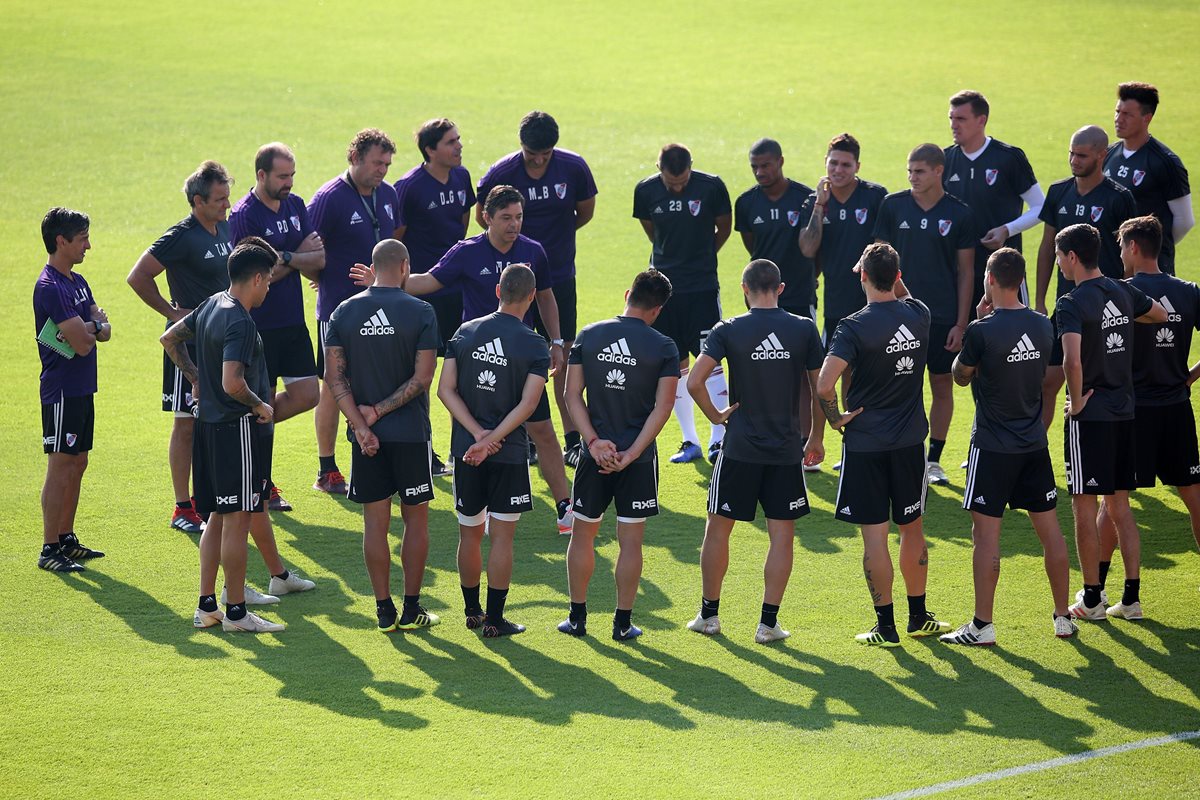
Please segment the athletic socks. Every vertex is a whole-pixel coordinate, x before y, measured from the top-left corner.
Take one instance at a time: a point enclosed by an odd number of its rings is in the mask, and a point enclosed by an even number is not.
[[[564,434],[564,437],[567,449],[571,448],[580,444],[581,438],[578,431],[569,431]]]
[[[570,604],[569,621],[579,623],[586,621],[587,611],[586,602],[579,603],[571,602]]]
[[[888,628],[895,629],[894,612],[894,604],[890,603],[882,606],[874,606],[874,610],[877,618],[877,625],[880,629],[884,629]]]
[[[322,474],[326,474],[334,471],[338,471],[338,467],[336,461],[336,456],[319,456],[319,472]]]
[[[926,594],[915,596],[907,596],[910,620],[917,619],[923,621],[927,618],[926,601]]]
[[[694,403],[685,386],[687,369],[682,372],[673,407],[674,414],[680,427],[683,440],[698,444],[698,436],[695,424],[695,412]]]
[[[391,595],[381,600],[376,600],[377,615],[384,616],[394,616],[396,612],[396,608]]]
[[[720,409],[728,405],[728,389],[723,371],[717,369],[706,381],[706,388],[710,398],[716,407]],[[709,446],[723,441],[725,425],[713,425],[711,429]]]
[[[243,619],[247,614],[247,610],[245,602],[240,603],[227,604],[225,614],[228,619],[235,621]]]
[[[413,609],[414,611],[419,605],[419,594],[414,595],[404,595],[403,604],[405,610]]]
[[[1102,586],[1098,584],[1096,585],[1089,585],[1085,584],[1084,587],[1083,605],[1089,608],[1093,608],[1101,603],[1101,594]]]
[[[720,599],[710,600],[702,597],[702,601],[700,614],[702,619],[708,619],[718,615]]]
[[[464,600],[464,609],[468,616],[473,616],[472,612],[478,612],[481,610],[480,601],[480,587],[478,584],[473,587],[460,586]]]
[[[1124,589],[1121,604],[1127,606],[1140,601],[1140,579],[1127,579],[1124,583]]]
[[[185,510],[192,509],[193,505],[191,501],[187,500],[188,501],[176,502],[177,509],[181,510]]]
[[[1099,561],[1099,584],[1102,589],[1104,588],[1109,570],[1111,566],[1111,561]]]
[[[929,443],[929,448],[927,458],[928,462],[939,462],[942,454],[945,443],[945,440],[941,440],[930,438]]]
[[[976,629],[981,630],[992,622],[986,621],[981,620],[977,617],[973,617],[972,622]]]
[[[487,625],[498,626],[504,618],[503,614],[507,596],[509,589],[497,589],[489,586],[487,593]]]
[[[632,609],[624,609],[616,608],[614,616],[614,628],[620,631],[626,631],[632,626],[631,617],[632,613]]]
[[[290,576],[290,570],[285,569],[281,574],[271,576],[277,578],[282,581],[286,581]]]
[[[215,594],[210,594],[208,595],[200,595],[198,603],[198,608],[203,611],[210,613],[218,610],[218,606]]]
[[[777,624],[777,617],[779,609],[779,605],[774,605],[763,602],[761,612],[760,623],[769,628],[774,628]]]

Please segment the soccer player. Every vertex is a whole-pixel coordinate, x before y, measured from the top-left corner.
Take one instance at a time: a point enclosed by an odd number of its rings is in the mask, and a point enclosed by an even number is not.
[[[261,341],[249,311],[261,305],[269,290],[271,272],[279,256],[261,237],[249,237],[237,246],[228,257],[229,290],[219,292],[171,326],[159,341],[199,398],[195,437],[195,481],[197,510],[210,518],[200,540],[200,595],[193,622],[200,629],[220,623],[225,631],[278,632],[286,626],[270,622],[248,611],[245,590],[247,539],[253,515],[264,515],[270,483],[273,407],[264,401],[270,386]],[[215,584],[218,566],[224,568],[226,609],[223,614],[216,603]],[[184,344],[195,340],[195,361]]]
[[[544,248],[537,242],[522,234],[524,196],[511,186],[497,186],[490,190],[485,201],[484,221],[488,224],[485,232],[457,243],[427,274],[410,275],[404,287],[411,295],[424,296],[448,286],[462,293],[464,321],[486,316],[495,303],[495,290],[504,269],[513,264],[526,264],[535,275],[537,304],[544,327],[551,333],[550,349],[553,373],[565,367],[564,340],[559,336],[558,311]],[[555,500],[559,534],[568,536],[571,530],[570,489],[566,476],[562,452],[551,422],[548,395],[540,400],[524,427],[540,454],[538,466]],[[523,320],[531,329],[534,325],[533,312],[529,310]]]
[[[987,262],[984,294],[976,308],[976,320],[967,327],[961,351],[952,365],[955,383],[971,387],[976,406],[963,507],[971,512],[975,601],[974,619],[939,638],[950,644],[993,645],[997,642],[992,612],[1000,568],[999,540],[1005,507],[1026,510],[1044,550],[1044,563],[1054,603],[1053,632],[1062,639],[1079,631],[1068,611],[1069,563],[1066,545],[1056,515],[1057,491],[1041,411],[1043,378],[1054,337],[1049,319],[1025,306],[1020,297],[1025,280],[1025,260],[1019,251],[1005,246],[992,253]]]
[[[752,522],[760,505],[767,520],[769,546],[764,567],[764,595],[755,641],[764,644],[791,636],[778,624],[778,613],[792,569],[795,521],[810,512],[802,466],[823,459],[823,420],[819,409],[810,409],[808,429],[802,425],[800,384],[811,383],[808,400],[811,405],[823,356],[819,332],[810,318],[799,317],[779,307],[778,300],[786,290],[778,267],[771,261],[756,258],[743,270],[741,283],[748,313],[719,322],[708,336],[687,382],[687,389],[711,423],[728,426],[714,469],[708,497],[708,513],[701,553],[702,601],[698,614],[686,627],[709,636],[720,632],[719,609],[721,590],[729,561],[729,539],[736,520]],[[719,409],[712,403],[704,384],[720,361],[728,363],[730,405]]]
[[[538,291],[534,274],[524,263],[505,266],[494,292],[499,299],[499,310],[463,324],[448,344],[437,394],[454,418],[450,451],[455,459],[454,494],[460,529],[458,568],[465,605],[466,625],[469,629],[482,628],[483,637],[491,638],[521,633],[526,628],[503,617],[511,578],[515,527],[522,513],[532,509],[525,432],[521,425],[535,409],[543,393],[551,360],[545,340],[523,321]],[[488,515],[491,544],[487,567],[488,583],[486,614],[480,604],[481,544]]]
[[[1126,574],[1126,592],[1114,615],[1139,602],[1140,535],[1130,510],[1128,494],[1136,485],[1133,366],[1134,321],[1165,323],[1168,313],[1133,284],[1105,277],[1098,268],[1100,241],[1099,232],[1089,224],[1074,224],[1058,232],[1055,243],[1057,261],[1065,277],[1075,283],[1075,288],[1057,301],[1056,322],[1062,342],[1068,395],[1064,445],[1068,489],[1071,493],[1077,551],[1085,586],[1070,610],[1075,617],[1090,620],[1106,619],[1099,577],[1100,548],[1097,524],[1098,496],[1103,496],[1108,513],[1117,527]]]
[[[1035,295],[1035,308],[1040,313],[1047,313],[1046,297],[1052,272],[1057,274],[1056,298],[1064,296],[1075,286],[1055,268],[1055,237],[1059,231],[1073,224],[1089,223],[1100,232],[1099,268],[1104,275],[1115,280],[1121,279],[1124,274],[1116,232],[1122,223],[1136,215],[1136,202],[1128,189],[1104,175],[1102,169],[1108,145],[1108,135],[1098,126],[1090,125],[1077,130],[1071,139],[1068,158],[1072,177],[1051,184],[1039,218],[1044,222],[1042,239],[1038,250]],[[1048,430],[1053,423],[1057,406],[1057,399],[1064,382],[1062,345],[1055,326],[1054,341],[1043,385],[1043,423]]]
[[[586,636],[587,590],[595,567],[594,542],[606,508],[614,504],[617,512],[617,536],[620,550],[615,569],[617,599],[612,632],[615,641],[629,641],[643,632],[630,621],[642,569],[642,542],[647,518],[658,514],[658,464],[655,438],[671,415],[679,375],[677,347],[670,339],[651,327],[672,293],[671,281],[652,267],[638,274],[626,294],[623,315],[586,326],[580,333],[570,353],[566,398],[586,445],[576,472],[573,487],[574,522],[567,557],[570,609],[568,619],[558,624],[558,631],[575,636]]]
[[[1159,104],[1159,92],[1153,84],[1129,82],[1118,85],[1118,101],[1114,114],[1114,130],[1120,141],[1109,147],[1104,165],[1104,174],[1131,190],[1141,213],[1154,215],[1163,227],[1163,244],[1158,258],[1162,272],[1175,274],[1175,247],[1195,225],[1187,171],[1178,155],[1150,134],[1148,129]]]
[[[301,274],[314,281],[325,264],[324,246],[318,233],[312,229],[303,199],[292,192],[296,168],[295,156],[284,143],[274,142],[261,146],[255,156],[256,186],[232,207],[229,220],[233,245],[250,236],[260,236],[280,254],[280,261],[271,273],[272,288],[262,306],[250,312],[262,339],[271,387],[266,401],[276,408],[275,423],[284,421],[279,408],[293,408],[302,413],[315,407],[320,396],[312,341],[304,316]],[[269,501],[269,510],[289,511],[293,508],[272,484]],[[296,401],[276,402],[276,388],[279,381],[283,383],[285,393]]]
[[[929,412],[928,482],[932,485],[945,485],[949,481],[939,462],[953,415],[953,383],[950,373],[954,355],[960,350],[962,337],[969,319],[977,237],[975,219],[967,205],[944,190],[942,178],[945,161],[944,152],[934,144],[921,144],[908,157],[908,176],[912,189],[888,195],[881,206],[875,230],[876,241],[893,244],[909,276],[905,284],[914,297],[922,301],[931,312],[930,347],[921,354],[926,358],[932,397]]]
[[[428,506],[433,498],[428,390],[434,375],[439,338],[435,313],[431,305],[408,294],[402,288],[409,273],[409,256],[405,245],[391,238],[376,245],[371,256],[376,279],[373,286],[341,303],[330,317],[325,340],[326,381],[348,423],[347,436],[351,443],[352,461],[348,499],[364,506],[364,556],[375,599],[380,631],[411,630],[439,624],[440,618],[420,605],[419,596],[429,547]],[[390,594],[391,555],[388,540],[393,495],[400,495],[404,531],[401,558],[404,571],[403,613],[398,612]]]
[[[357,292],[349,269],[356,263],[368,263],[374,247],[379,242],[393,237],[396,225],[398,202],[395,190],[385,179],[396,149],[392,140],[381,130],[370,128],[358,131],[347,149],[348,169],[326,183],[313,195],[308,207],[310,221],[325,245],[325,266],[319,271],[317,308],[318,332],[317,375],[324,375],[323,353],[324,333],[330,316],[338,304]],[[323,386],[314,416],[319,462],[318,476],[313,489],[329,493],[346,494],[347,487],[336,461],[335,452],[339,413],[337,404],[328,386]]]
[[[1043,191],[1023,150],[987,135],[986,128],[990,114],[990,106],[983,94],[972,90],[963,90],[950,98],[949,118],[953,144],[945,149],[944,189],[964,202],[970,207],[982,236],[976,244],[974,255],[974,279],[971,310],[977,307],[984,293],[984,274],[989,256],[1000,247],[1010,247],[1022,251],[1021,233],[1037,224],[1044,201]]]
[[[514,186],[525,198],[524,234],[544,247],[549,263],[551,284],[558,308],[558,333],[553,335],[534,306],[535,328],[548,340],[563,339],[564,353],[571,349],[577,328],[576,259],[576,231],[589,223],[593,217],[598,190],[587,162],[579,154],[558,147],[559,127],[552,115],[536,110],[525,115],[519,125],[520,150],[503,157],[491,166],[479,182],[476,219],[480,227],[486,227],[484,201],[491,189],[501,185]],[[567,449],[565,460],[577,467],[581,453],[580,438],[565,400],[566,369],[554,373],[553,389],[563,426]],[[542,453],[540,442],[535,441],[538,453]]]
[[[127,277],[127,282],[147,306],[164,317],[168,327],[181,319],[211,296],[229,287],[226,261],[232,249],[231,234],[227,219],[231,179],[224,167],[215,161],[205,161],[186,180],[182,189],[192,210],[187,217],[170,228],[142,254]],[[192,504],[191,482],[195,402],[189,385],[174,363],[164,354],[163,368],[162,409],[175,415],[168,450],[170,471],[176,504],[170,526],[186,533],[201,533],[204,523]],[[170,297],[170,303],[162,295],[155,279],[165,271]],[[194,361],[194,350],[188,350]]]
[[[1135,399],[1134,431],[1136,444],[1135,487],[1154,487],[1156,476],[1166,485],[1175,486],[1188,511],[1194,537],[1200,547],[1200,457],[1197,446],[1194,412],[1189,398],[1191,385],[1200,374],[1200,362],[1189,370],[1188,358],[1193,332],[1200,324],[1200,290],[1196,285],[1160,271],[1158,257],[1164,232],[1157,218],[1149,215],[1126,220],[1119,229],[1121,253],[1131,284],[1151,298],[1155,298],[1168,314],[1165,322],[1159,325],[1135,324],[1133,342],[1133,376]],[[1119,536],[1106,502],[1102,502],[1100,524],[1100,582],[1103,587]],[[1107,609],[1107,616],[1138,620],[1142,615],[1137,591],[1141,584],[1134,580],[1120,603]],[[1122,558],[1126,558],[1126,541],[1121,539]]]
[[[687,375],[689,355],[699,355],[702,342],[721,317],[717,254],[731,233],[732,221],[729,193],[719,176],[692,170],[692,155],[686,146],[674,143],[663,146],[658,161],[659,172],[639,182],[634,191],[633,216],[640,221],[652,247],[649,265],[666,274],[674,287],[672,295],[653,327],[673,339],[680,353],[681,378]],[[679,388],[673,408],[684,438],[679,450],[669,459],[673,463],[686,463],[702,457],[695,425],[693,400],[688,392]],[[726,403],[727,391],[723,372],[714,371],[707,386],[714,406]],[[708,456],[715,463],[724,429],[720,424],[711,428]]]
[[[90,247],[90,220],[85,213],[56,206],[47,212],[40,226],[48,260],[35,285],[33,295],[34,322],[41,363],[40,386],[44,453],[48,456],[46,477],[41,497],[44,539],[37,566],[42,569],[57,572],[76,572],[85,570],[80,561],[103,557],[104,553],[83,545],[73,529],[83,477],[93,443],[94,421],[94,396],[97,390],[97,343],[111,340],[111,325],[104,311],[96,303],[86,279],[73,269],[83,262]]]
[[[931,313],[924,303],[912,296],[901,279],[899,255],[889,244],[875,243],[865,249],[858,270],[868,305],[839,322],[819,375],[817,391],[823,413],[833,427],[844,432],[841,470],[834,518],[860,526],[864,544],[863,569],[877,621],[871,630],[855,637],[862,644],[889,647],[899,646],[892,599],[893,565],[888,547],[889,517],[899,526],[901,570],[906,587],[909,613],[907,633],[917,638],[950,631],[950,625],[936,619],[926,608],[928,557],[922,522],[926,489],[923,441],[929,428],[922,402],[922,379],[931,342]],[[853,372],[845,414],[839,408],[836,389],[838,378],[849,369]]]

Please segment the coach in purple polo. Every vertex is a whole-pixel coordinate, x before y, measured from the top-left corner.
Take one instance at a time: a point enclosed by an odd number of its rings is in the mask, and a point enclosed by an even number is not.
[[[317,310],[318,328],[317,375],[324,373],[323,355],[324,335],[330,316],[340,303],[360,291],[350,278],[350,267],[356,263],[369,263],[373,249],[379,241],[394,237],[398,203],[395,189],[384,181],[396,149],[392,140],[381,130],[370,128],[359,131],[347,150],[348,170],[322,186],[311,199],[308,210],[313,229],[320,235],[325,247],[325,264],[319,273]],[[314,417],[320,465],[314,489],[344,495],[348,488],[334,456],[339,414],[336,402],[327,386],[323,385]]]

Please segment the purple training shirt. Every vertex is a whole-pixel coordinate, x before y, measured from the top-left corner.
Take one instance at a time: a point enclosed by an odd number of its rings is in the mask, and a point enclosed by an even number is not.
[[[348,181],[347,174],[343,173],[325,184],[315,193],[308,206],[309,217],[313,228],[322,238],[325,250],[325,266],[320,275],[318,292],[317,315],[319,320],[326,321],[341,302],[361,291],[362,287],[354,285],[348,272],[354,263],[370,264],[373,248],[381,240],[394,237],[398,204],[395,189],[385,182],[370,196],[361,195]]]
[[[408,249],[412,274],[427,273],[452,246],[464,237],[466,230],[463,224],[463,218],[475,204],[476,197],[468,170],[462,167],[452,167],[447,183],[441,183],[421,165],[417,165],[398,180],[394,186],[398,200],[396,226],[406,228],[402,240]]]
[[[502,253],[494,247],[485,233],[457,242],[428,273],[446,287],[463,293],[463,321],[485,316],[496,310],[497,302],[495,291],[504,268],[515,263],[528,263],[534,272],[537,291],[552,288],[545,250],[540,243],[520,234],[507,253]],[[532,327],[532,308],[525,318],[525,322]]]
[[[278,212],[272,211],[251,191],[234,205],[229,218],[231,238],[234,245],[248,236],[261,236],[278,251],[294,251],[312,231],[307,209],[302,198],[291,193],[281,201]],[[273,284],[262,306],[249,312],[259,331],[304,325],[301,274],[293,268],[287,276]]]
[[[91,307],[95,304],[89,285],[81,274],[73,272],[70,277],[63,275],[51,265],[46,265],[36,282],[33,295],[34,331],[35,338],[49,318],[59,325],[73,317],[80,317],[85,324],[91,321]],[[37,344],[42,366],[40,377],[40,395],[43,406],[58,402],[64,397],[83,397],[97,393],[97,357],[95,348],[86,356],[76,355],[69,359],[42,345]]]

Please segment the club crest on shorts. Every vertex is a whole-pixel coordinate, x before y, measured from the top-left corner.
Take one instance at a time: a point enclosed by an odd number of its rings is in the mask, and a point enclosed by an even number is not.
[[[940,235],[944,237],[948,235],[952,226],[952,220],[942,219],[938,221],[938,228]]]
[[[857,223],[861,225],[865,224],[868,218],[868,208],[859,208],[855,210],[855,218]]]
[[[1132,182],[1134,186],[1140,186],[1144,179],[1146,174],[1145,170],[1140,170],[1134,169],[1132,175]]]
[[[66,437],[66,443],[68,447],[73,447],[76,443],[77,439],[77,435],[73,433],[67,433],[65,439]]]
[[[800,212],[797,210],[789,210],[787,213],[787,217],[789,225],[793,227],[797,227],[800,217]]]
[[[1104,209],[1100,206],[1092,206],[1090,212],[1090,218],[1092,222],[1099,222],[1102,216]]]
[[[986,184],[990,186],[994,185],[998,177],[998,169],[987,169],[985,172],[985,178]]]
[[[557,183],[553,185],[557,197],[561,200],[565,199],[567,194],[567,183]]]
[[[688,206],[689,210],[692,216],[698,216],[700,212],[701,208],[702,200],[688,200]]]

